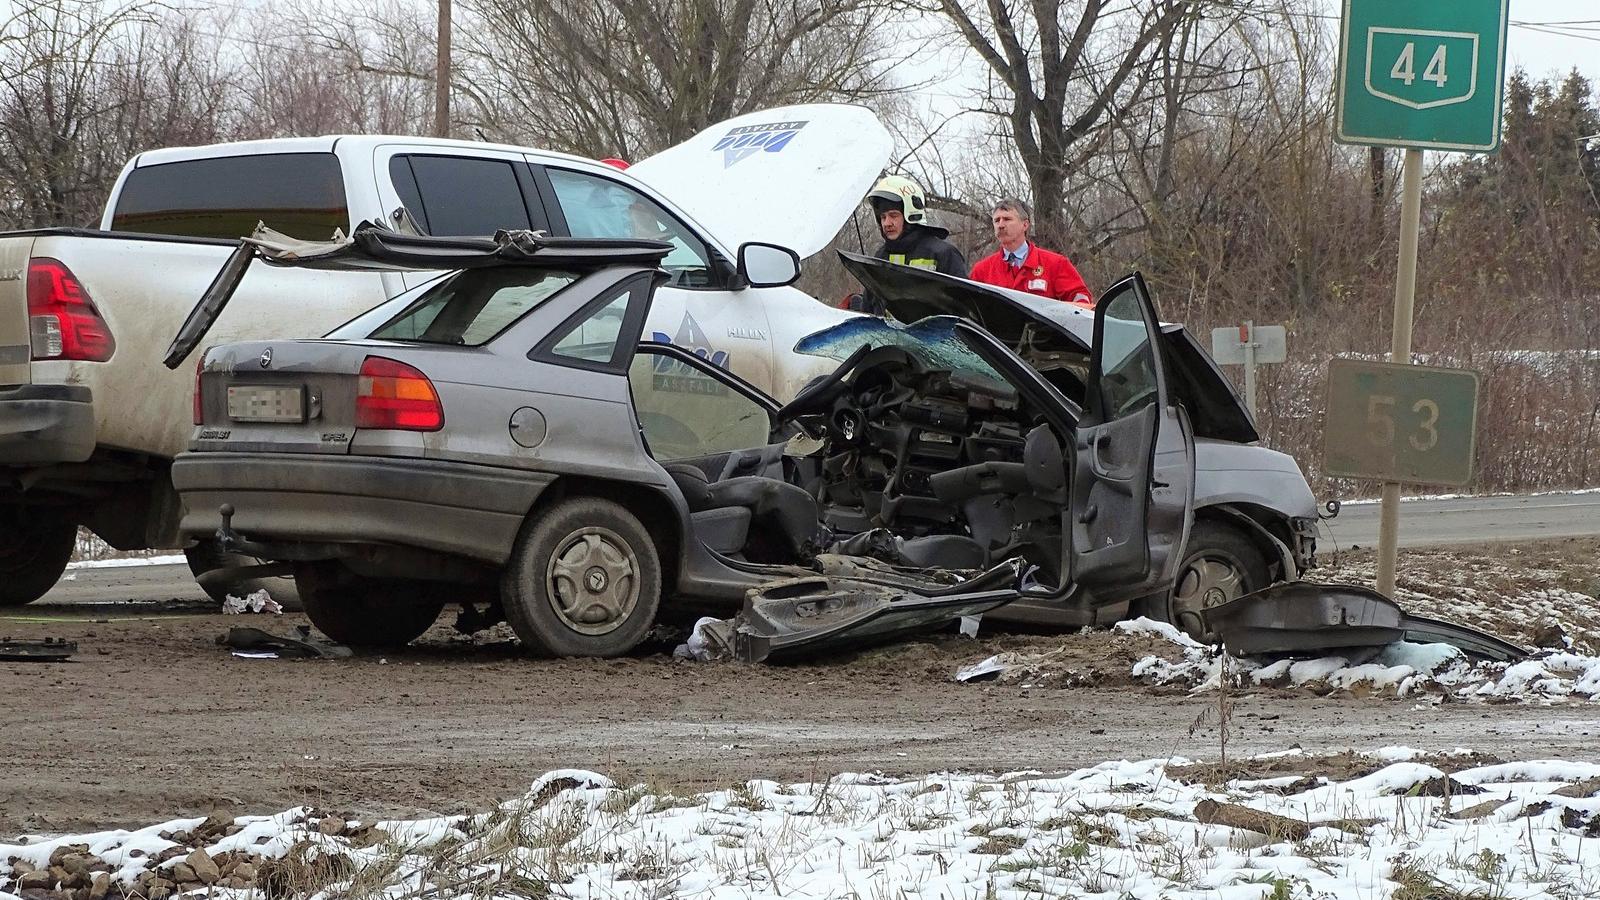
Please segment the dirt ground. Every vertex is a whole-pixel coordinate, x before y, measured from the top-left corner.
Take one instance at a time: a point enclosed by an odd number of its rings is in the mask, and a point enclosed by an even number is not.
[[[1113,758],[1218,757],[1217,731],[1207,716],[1216,699],[1137,683],[1128,674],[1133,661],[1173,648],[1151,637],[1096,632],[1065,636],[981,635],[977,640],[940,636],[816,664],[779,668],[673,660],[669,641],[618,661],[532,661],[496,632],[465,639],[450,632],[451,612],[422,641],[402,652],[332,661],[242,660],[214,642],[229,626],[247,624],[287,632],[302,616],[223,616],[194,601],[166,601],[96,605],[39,603],[0,623],[0,635],[76,639],[81,647],[74,662],[54,664],[0,663],[0,843],[17,835],[142,825],[182,815],[269,813],[303,803],[362,817],[475,811],[516,793],[547,769],[577,766],[668,789],[726,786],[754,777],[804,781],[846,770],[909,774],[946,770],[1068,769]],[[1235,697],[1229,754],[1285,749],[1333,750],[1401,744],[1431,750],[1465,747],[1502,757],[1596,759],[1600,704],[1525,705],[1419,704],[1414,699],[1329,697],[1263,687]],[[965,684],[951,680],[956,668],[1002,651],[1056,654],[1052,668],[1071,677]],[[1538,579],[1579,588],[1595,585],[1600,542],[1589,539],[1538,552]],[[1511,570],[1525,559],[1499,549],[1455,552],[1435,561],[1451,573],[1488,560]]]

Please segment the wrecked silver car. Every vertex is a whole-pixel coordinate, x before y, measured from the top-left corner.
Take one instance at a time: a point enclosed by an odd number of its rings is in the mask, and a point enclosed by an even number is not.
[[[991,619],[1056,626],[1101,625],[1132,614],[1170,622],[1198,638],[1205,638],[1204,611],[1276,583],[1295,580],[1315,565],[1317,503],[1296,461],[1288,455],[1259,445],[1260,436],[1238,393],[1184,326],[1164,323],[1158,342],[1170,401],[1183,408],[1194,434],[1194,523],[1184,545],[1178,573],[1169,591],[1136,599],[1132,604],[1102,603],[1088,596],[1069,604],[1023,600],[993,614]],[[844,252],[844,264],[867,289],[884,300],[888,313],[900,322],[915,322],[928,316],[953,315],[975,322],[1003,343],[1074,403],[1085,406],[1090,350],[1095,335],[1094,314],[1080,307]],[[803,340],[797,350],[843,359],[861,340],[874,340],[882,325],[864,318]]]
[[[552,655],[623,654],[645,638],[663,604],[766,607],[770,629],[746,628],[747,658],[889,634],[999,607],[1020,599],[1059,606],[1123,603],[1171,588],[1191,521],[1195,443],[1172,390],[1160,323],[1137,275],[1107,290],[1098,307],[1077,401],[980,325],[941,315],[903,327],[888,323],[783,407],[709,361],[673,346],[638,342],[668,245],[646,241],[573,240],[516,232],[489,239],[416,237],[369,225],[324,246],[287,242],[267,233],[244,245],[193,314],[168,356],[181,360],[198,342],[255,255],[275,265],[460,270],[364,316],[335,339],[239,343],[208,349],[197,372],[197,424],[191,449],[172,470],[185,505],[183,532],[292,569],[310,619],[333,639],[360,645],[406,643],[428,628],[445,602],[461,602],[488,620],[503,616],[527,646]],[[754,284],[788,284],[798,276],[798,259],[782,248],[751,244],[739,250],[739,273]]]

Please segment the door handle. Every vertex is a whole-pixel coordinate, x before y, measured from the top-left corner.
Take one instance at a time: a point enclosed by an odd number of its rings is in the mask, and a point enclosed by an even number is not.
[[[1091,504],[1079,514],[1078,518],[1079,524],[1089,524],[1097,518],[1098,514],[1098,506],[1095,504]]]

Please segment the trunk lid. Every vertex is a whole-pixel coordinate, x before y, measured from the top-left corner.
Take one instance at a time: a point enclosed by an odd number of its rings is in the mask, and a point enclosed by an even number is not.
[[[755,112],[721,122],[685,141],[631,166],[627,174],[655,189],[696,220],[730,251],[748,241],[764,241],[786,246],[805,258],[822,250],[844,226],[890,158],[894,140],[869,108],[839,104],[805,104]]]
[[[31,380],[31,345],[27,290],[27,272],[33,241],[31,237],[14,236],[0,239],[0,385],[28,384]]]
[[[206,354],[199,370],[201,424],[196,430],[191,450],[259,451],[348,454],[356,432],[356,404],[361,366],[368,355],[382,355],[382,348],[349,342],[287,340],[243,342],[219,346]]]

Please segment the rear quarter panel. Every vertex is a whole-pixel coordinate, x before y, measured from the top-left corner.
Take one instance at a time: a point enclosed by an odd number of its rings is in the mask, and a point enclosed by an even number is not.
[[[194,355],[175,370],[166,370],[160,359],[177,330],[234,247],[223,243],[152,240],[110,233],[103,237],[47,235],[36,240],[32,255],[59,258],[78,277],[110,326],[118,346],[111,360],[104,363],[49,361],[34,363],[33,378],[37,382],[86,384],[93,388],[99,445],[170,457],[182,450],[191,437]],[[257,261],[204,341],[205,346],[250,339],[315,337],[386,298],[382,275],[273,268]]]

